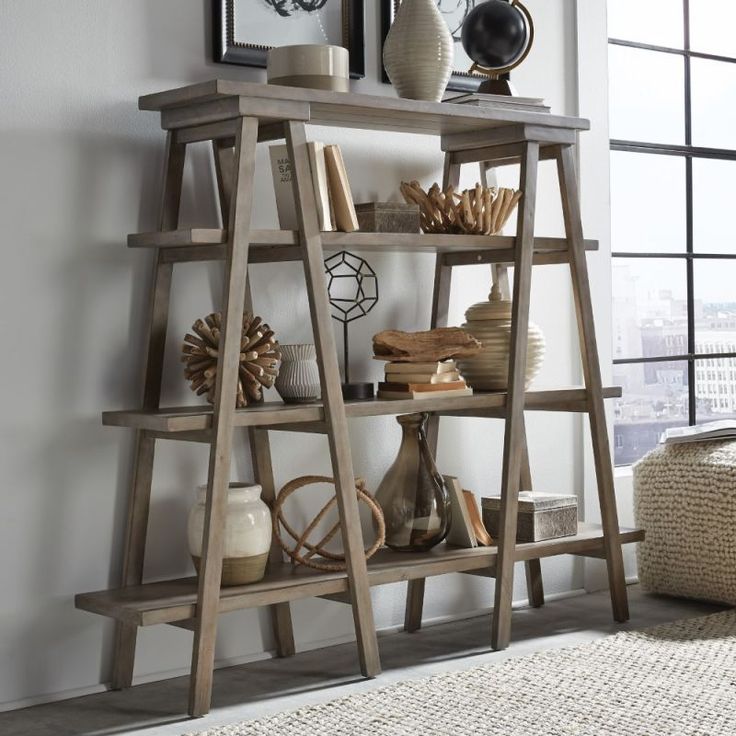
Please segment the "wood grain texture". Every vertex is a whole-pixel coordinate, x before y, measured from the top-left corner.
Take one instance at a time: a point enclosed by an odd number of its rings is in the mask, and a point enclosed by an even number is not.
[[[124,540],[122,579],[123,585],[138,585],[142,582],[155,450],[155,439],[143,431],[138,431],[134,450],[133,473]],[[144,366],[143,410],[147,411],[158,410],[160,400],[172,278],[172,265],[163,263],[158,250],[155,257],[151,299],[147,328],[147,345]],[[186,148],[183,144],[175,143],[169,134],[166,144],[162,193],[159,214],[159,230],[176,229],[178,222]],[[113,689],[129,688],[132,684],[137,634],[135,626],[118,623],[114,635],[111,681]]]
[[[190,577],[116,589],[79,594],[74,599],[77,608],[142,626],[193,620],[197,604],[197,578]],[[248,585],[220,589],[219,609],[221,613],[317,596],[341,596],[348,591],[347,572],[321,571],[282,563],[270,565],[262,581]],[[471,572],[488,577],[492,575],[497,556],[497,547],[456,548],[441,544],[426,553],[399,553],[381,549],[368,563],[368,582],[371,587],[405,580],[414,581],[451,572]],[[605,555],[603,532],[600,525],[580,523],[577,536],[516,545],[515,557],[518,562],[566,554],[585,556]],[[626,544],[642,541],[645,531],[636,529],[621,529],[621,541]]]
[[[496,567],[495,601],[492,626],[492,647],[497,650],[507,648],[510,638],[517,517],[518,487],[521,475],[523,432],[524,428],[525,380],[533,247],[539,143],[526,142],[521,167],[519,188],[525,193],[519,205],[517,225],[517,254],[514,265],[511,342],[510,346],[508,392],[504,439],[500,518],[499,551]]]
[[[602,390],[602,382],[595,331],[591,293],[584,245],[577,179],[575,171],[574,152],[572,146],[561,146],[558,155],[558,173],[566,232],[570,244],[572,284],[577,318],[584,378],[589,402],[589,417],[600,509],[605,536],[606,558],[614,619],[619,622],[628,621],[629,615],[623,558],[620,541],[612,463]]]
[[[255,161],[258,121],[252,118],[242,118],[236,137],[234,176],[229,217],[228,257],[226,261],[223,292],[222,326],[212,427],[213,439],[210,455],[201,564],[198,589],[197,622],[194,638],[189,703],[190,716],[199,716],[208,713],[210,704],[223,550],[223,536],[232,451],[234,403],[232,399],[238,380],[241,324],[244,307],[249,235],[255,179]]]
[[[365,676],[372,677],[380,673],[380,662],[366,567],[363,538],[358,507],[346,414],[341,389],[341,380],[337,359],[324,265],[324,261],[309,160],[305,127],[302,123],[289,122],[286,129],[288,150],[292,165],[293,185],[299,223],[312,325],[319,365],[324,416],[329,428],[328,439],[346,563],[361,670]]]

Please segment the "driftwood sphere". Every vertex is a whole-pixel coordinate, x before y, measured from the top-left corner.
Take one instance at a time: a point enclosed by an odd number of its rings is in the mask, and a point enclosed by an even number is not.
[[[243,316],[241,336],[239,372],[236,396],[236,407],[241,408],[263,400],[263,389],[272,387],[278,372],[278,363],[280,355],[273,331],[259,317],[246,312]],[[190,381],[190,388],[198,395],[205,395],[209,403],[214,403],[222,316],[218,311],[198,320],[191,326],[194,333],[185,335],[181,359],[185,365],[184,374],[186,379]]]
[[[309,541],[309,537],[326,515],[337,504],[337,499],[334,495],[316,515],[303,532],[298,534],[284,517],[283,508],[285,501],[297,490],[306,486],[323,483],[334,484],[334,478],[322,476],[303,476],[290,481],[278,492],[273,509],[273,536],[281,548],[291,559],[293,563],[304,565],[318,570],[341,571],[346,570],[345,553],[335,553],[324,548],[340,531],[340,522],[336,522],[322,538],[315,542]],[[365,550],[366,559],[370,558],[385,542],[385,523],[382,510],[378,503],[365,489],[365,480],[358,478],[356,482],[356,492],[359,500],[368,506],[373,516],[376,538],[371,546]],[[291,546],[283,539],[281,531],[282,526],[285,533],[295,542],[295,546]]]

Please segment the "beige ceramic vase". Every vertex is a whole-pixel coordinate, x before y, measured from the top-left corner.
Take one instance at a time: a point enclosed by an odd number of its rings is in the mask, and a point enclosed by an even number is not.
[[[505,390],[508,385],[512,305],[512,301],[502,299],[498,285],[494,283],[488,301],[478,303],[470,307],[465,313],[466,323],[461,327],[482,343],[482,351],[472,357],[457,360],[459,370],[468,385],[477,390]],[[545,341],[541,331],[534,323],[529,323],[526,373],[525,382],[527,389],[539,371],[545,354]]]
[[[448,27],[437,6],[436,0],[402,0],[385,41],[383,49],[383,62],[388,76],[400,97],[419,100],[440,101],[451,75],[454,58],[454,43]]]

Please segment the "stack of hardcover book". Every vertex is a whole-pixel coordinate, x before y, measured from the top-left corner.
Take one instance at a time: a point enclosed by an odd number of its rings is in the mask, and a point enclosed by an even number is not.
[[[385,381],[378,384],[378,399],[427,399],[454,396],[465,396],[473,393],[459,374],[454,359],[445,361],[417,363],[403,362],[387,362],[385,368]]]

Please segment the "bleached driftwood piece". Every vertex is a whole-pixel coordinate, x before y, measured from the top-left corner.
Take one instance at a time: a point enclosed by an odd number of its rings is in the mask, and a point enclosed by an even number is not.
[[[449,328],[439,328],[422,332],[408,332],[389,330],[377,333],[373,338],[374,358],[397,362],[430,362],[459,357],[467,357],[477,354],[481,349],[481,343],[460,328],[453,327]]]

